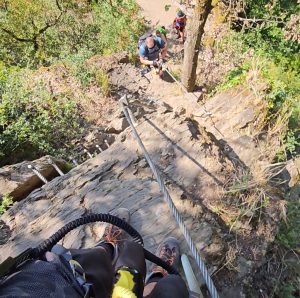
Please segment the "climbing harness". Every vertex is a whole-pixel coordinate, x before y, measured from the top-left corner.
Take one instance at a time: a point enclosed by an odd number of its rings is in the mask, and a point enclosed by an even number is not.
[[[28,260],[32,260],[41,258],[47,251],[51,251],[54,245],[55,245],[72,230],[82,225],[90,223],[100,222],[104,222],[112,224],[122,229],[126,232],[132,237],[133,241],[143,246],[143,239],[139,233],[129,224],[123,220],[115,216],[108,214],[99,213],[97,214],[90,214],[72,221],[67,224],[60,229],[49,238],[36,247],[34,248],[29,248],[16,257],[8,257],[4,262],[0,264],[0,278],[4,277],[13,272],[21,265]],[[179,275],[178,271],[172,266],[167,263],[161,259],[144,248],[143,248],[145,259],[150,261],[161,267],[167,271],[171,274]]]
[[[164,198],[168,205],[183,234],[185,238],[195,260],[203,276],[205,282],[212,298],[218,298],[219,296],[213,282],[203,261],[191,237],[190,233],[185,224],[182,217],[178,211],[165,185],[163,180],[160,175],[148,152],[141,139],[133,123],[132,117],[130,117],[129,110],[131,113],[126,96],[125,94],[120,100],[124,114],[133,132],[134,136],[142,150],[145,157],[154,175],[162,193],[163,193]]]

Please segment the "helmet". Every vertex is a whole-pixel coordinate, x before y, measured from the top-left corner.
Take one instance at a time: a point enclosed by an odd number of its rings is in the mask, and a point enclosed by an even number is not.
[[[184,17],[185,15],[180,9],[177,13],[177,16],[180,17]]]

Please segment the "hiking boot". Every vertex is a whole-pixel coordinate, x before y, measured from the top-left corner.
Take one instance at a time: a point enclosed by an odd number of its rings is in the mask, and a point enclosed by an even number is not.
[[[175,267],[176,268],[178,267],[180,260],[180,248],[179,243],[177,239],[173,237],[170,237],[166,239],[159,245],[155,254],[156,255],[164,261],[170,265]],[[151,271],[150,275],[152,276],[153,274],[160,273],[164,276],[168,275],[168,273],[166,270],[159,266],[154,264],[152,268],[149,270]]]
[[[112,244],[115,247],[117,245],[122,243],[126,238],[126,232],[120,228],[111,224],[108,224],[105,229],[104,233],[102,237],[102,241]],[[124,208],[120,208],[115,211],[113,215],[114,215],[123,220],[129,223],[130,219],[130,213],[128,209]]]

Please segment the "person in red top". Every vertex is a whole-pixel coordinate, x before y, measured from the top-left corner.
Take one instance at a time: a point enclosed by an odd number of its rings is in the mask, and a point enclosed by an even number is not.
[[[174,18],[173,27],[176,29],[178,37],[177,37],[178,39],[181,38],[183,44],[185,40],[185,31],[186,21],[187,19],[185,14],[180,10],[177,13],[175,20]]]

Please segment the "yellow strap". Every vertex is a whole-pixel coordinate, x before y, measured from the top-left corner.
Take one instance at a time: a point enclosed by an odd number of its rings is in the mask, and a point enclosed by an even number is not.
[[[135,294],[131,291],[129,290],[119,286],[115,286],[112,294],[112,298],[137,298]]]
[[[137,298],[135,294],[132,291],[135,285],[134,280],[133,281],[134,277],[129,271],[123,270],[118,270],[119,278],[116,284],[115,285],[112,296],[112,298]]]

